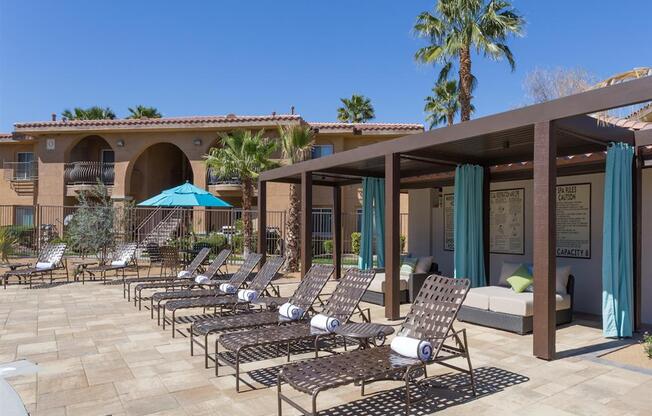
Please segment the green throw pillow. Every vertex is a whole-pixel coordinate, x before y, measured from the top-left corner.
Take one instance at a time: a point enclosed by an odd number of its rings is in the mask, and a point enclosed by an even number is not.
[[[533,278],[525,266],[521,265],[510,277],[506,279],[509,284],[513,290],[517,293],[521,293],[531,286],[533,282]]]
[[[409,274],[413,273],[416,267],[417,261],[418,263],[418,258],[407,257],[403,259],[400,271],[403,274]]]

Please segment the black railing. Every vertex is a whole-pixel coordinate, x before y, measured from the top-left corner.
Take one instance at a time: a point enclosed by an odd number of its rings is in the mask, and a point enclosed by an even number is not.
[[[106,185],[113,185],[114,181],[114,163],[93,162],[83,161],[65,163],[64,179],[66,185],[83,184],[94,184],[99,181]]]

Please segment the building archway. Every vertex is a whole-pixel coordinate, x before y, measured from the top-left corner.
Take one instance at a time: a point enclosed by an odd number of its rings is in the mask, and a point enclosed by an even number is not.
[[[151,146],[144,150],[133,163],[129,177],[129,193],[133,198],[136,203],[140,202],[157,194],[166,189],[180,185],[186,181],[193,183],[193,174],[192,167],[186,155],[180,148],[173,144],[169,143],[159,143]]]

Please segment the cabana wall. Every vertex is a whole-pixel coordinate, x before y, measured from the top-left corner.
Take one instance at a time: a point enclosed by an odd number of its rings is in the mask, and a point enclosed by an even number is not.
[[[571,266],[572,273],[575,277],[575,286],[573,311],[597,315],[602,314],[602,233],[604,198],[604,173],[558,177],[557,185],[576,184],[591,184],[591,190],[591,255],[590,259],[562,257],[557,257],[557,266]],[[452,275],[454,268],[454,252],[445,249],[443,196],[454,192],[452,185],[436,189],[431,188],[410,190],[409,195],[408,237],[410,254],[418,256],[432,255],[444,275]],[[491,182],[490,190],[524,189],[524,250],[523,255],[490,253],[490,285],[498,285],[502,262],[523,263],[532,263],[534,251],[533,231],[533,205],[534,201],[533,180]],[[652,168],[643,170],[642,241],[642,276],[652,276]],[[642,303],[641,320],[643,324],[652,325],[652,280],[644,278],[641,293]]]

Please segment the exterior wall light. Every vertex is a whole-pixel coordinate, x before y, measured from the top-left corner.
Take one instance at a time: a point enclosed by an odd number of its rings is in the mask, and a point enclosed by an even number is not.
[[[120,139],[116,142],[116,145],[119,147],[124,147],[125,143],[124,140]]]
[[[201,146],[202,144],[202,140],[200,138],[197,138],[193,139],[193,145],[197,146]]]

